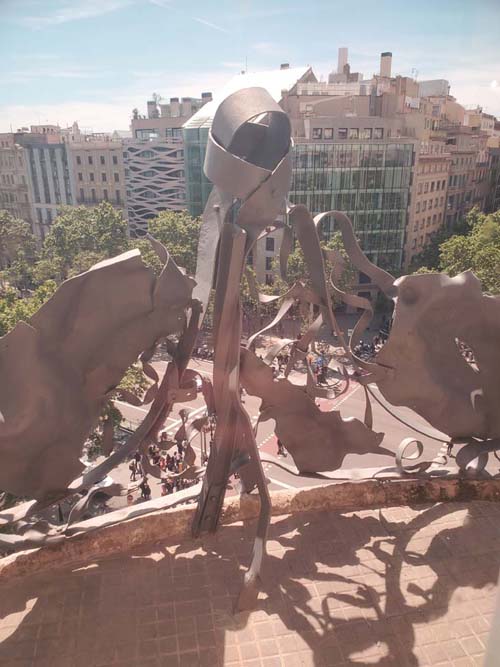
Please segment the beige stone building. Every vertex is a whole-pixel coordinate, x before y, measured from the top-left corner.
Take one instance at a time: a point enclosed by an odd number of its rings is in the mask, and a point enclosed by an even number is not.
[[[410,265],[415,256],[423,250],[431,235],[437,231],[443,224],[445,220],[448,180],[451,163],[451,155],[447,148],[445,141],[427,141],[421,144],[414,170],[414,177],[411,202],[409,212],[404,255],[406,269]]]
[[[120,140],[103,139],[67,143],[74,178],[76,199],[76,204],[93,206],[102,201],[108,201],[125,215],[126,211],[126,191],[123,158],[123,146]]]
[[[0,208],[8,211],[11,215],[24,220],[33,227],[33,213],[29,193],[28,177],[25,151],[16,141],[14,133],[0,133]]]

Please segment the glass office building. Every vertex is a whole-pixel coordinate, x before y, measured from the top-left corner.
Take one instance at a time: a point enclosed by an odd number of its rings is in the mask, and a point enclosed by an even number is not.
[[[383,268],[394,270],[401,269],[408,211],[414,156],[414,141],[399,139],[397,143],[393,141],[335,142],[324,143],[316,142],[297,143],[293,150],[293,176],[290,198],[291,204],[305,204],[313,215],[330,210],[339,210],[348,214],[352,221],[361,246],[371,260]],[[201,215],[212,185],[202,173],[209,128],[205,126],[184,128],[187,197],[191,215]],[[326,238],[333,231],[326,223],[323,228]]]
[[[212,184],[206,177],[203,170],[206,148],[208,140],[208,135],[211,124],[211,120],[202,119],[200,125],[196,127],[194,121],[188,127],[183,129],[185,166],[186,195],[189,213],[193,216],[198,216],[202,214],[204,207],[212,188]]]
[[[293,178],[290,196],[291,204],[305,204],[313,215],[330,210],[344,211],[351,219],[361,246],[372,261],[386,269],[398,269],[402,266],[404,240],[414,158],[414,142],[401,140],[397,143],[381,142],[298,143],[294,148],[293,165]],[[323,230],[326,237],[334,230],[325,223]]]

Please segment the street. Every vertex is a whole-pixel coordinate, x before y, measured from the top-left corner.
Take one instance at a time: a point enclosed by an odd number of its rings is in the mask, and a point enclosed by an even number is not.
[[[296,470],[290,455],[283,457],[277,457],[277,441],[274,431],[274,420],[259,423],[257,431],[257,443],[264,460],[263,465],[270,484],[270,490],[304,487],[329,483],[333,479],[357,479],[372,475],[374,468],[394,466],[394,459],[386,454],[366,454],[362,455],[350,454],[345,457],[341,470],[315,477],[306,475],[296,476]],[[423,460],[432,460],[442,447],[442,442],[422,436],[398,421],[376,402],[372,400],[373,420],[373,430],[385,433],[382,446],[395,453],[402,439],[409,437],[415,437],[422,441],[424,448]],[[333,399],[317,399],[320,409],[326,411],[339,410],[343,419],[353,417],[363,420],[365,409],[365,398],[362,386],[356,382],[352,382],[347,392]],[[192,417],[203,413],[205,408],[203,396],[199,394],[193,402],[176,404],[175,410],[168,418],[165,429],[171,437],[180,426],[179,409],[188,408]],[[389,407],[398,417],[420,430],[438,439],[443,436],[420,417],[407,408]],[[115,401],[124,417],[124,425],[133,430],[148,412],[148,406],[135,407],[120,401]],[[260,399],[246,394],[242,398],[253,425],[257,422],[259,414]],[[192,359],[189,367],[211,378],[213,369],[211,361]],[[129,477],[128,464],[123,463],[112,474],[113,479],[127,485]],[[153,364],[160,376],[165,372],[167,362],[156,360]],[[160,493],[160,484],[151,479],[152,497],[158,497]],[[200,439],[197,435],[192,442],[199,464],[200,448]],[[299,372],[293,372],[293,381],[298,383],[304,380]],[[111,500],[110,506],[123,505],[123,498]],[[371,387],[373,392],[379,395],[375,387]],[[292,468],[293,472],[287,471],[286,467]]]

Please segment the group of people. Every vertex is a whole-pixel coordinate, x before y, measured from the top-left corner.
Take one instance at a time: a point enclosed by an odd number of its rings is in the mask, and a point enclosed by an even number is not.
[[[194,348],[192,356],[199,359],[213,361],[214,352],[206,345]]]
[[[167,495],[188,487],[195,482],[185,479],[180,475],[184,469],[185,463],[184,456],[187,443],[180,441],[176,442],[177,450],[171,455],[166,449],[169,444],[166,433],[162,433],[159,442],[150,444],[147,453],[150,464],[160,468],[161,495]],[[142,478],[138,487],[141,493],[140,500],[151,500],[151,489],[148,478],[141,463],[142,455],[138,450],[129,462],[130,482],[136,482],[138,478]],[[133,494],[129,492],[128,499],[129,504],[134,502]]]
[[[357,356],[362,358],[369,359],[375,356],[382,348],[385,342],[386,338],[382,335],[377,335],[372,338],[371,342],[367,342],[359,341],[358,345],[355,345],[354,352]]]

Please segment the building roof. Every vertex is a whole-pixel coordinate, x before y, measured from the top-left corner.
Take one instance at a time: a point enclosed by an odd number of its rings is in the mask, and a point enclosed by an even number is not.
[[[250,72],[238,74],[231,79],[215,94],[214,98],[200,109],[183,125],[184,129],[192,128],[211,127],[213,118],[220,103],[229,95],[244,88],[253,87],[264,87],[277,102],[281,99],[283,89],[288,91],[310,71],[310,67],[298,67],[258,72]]]

